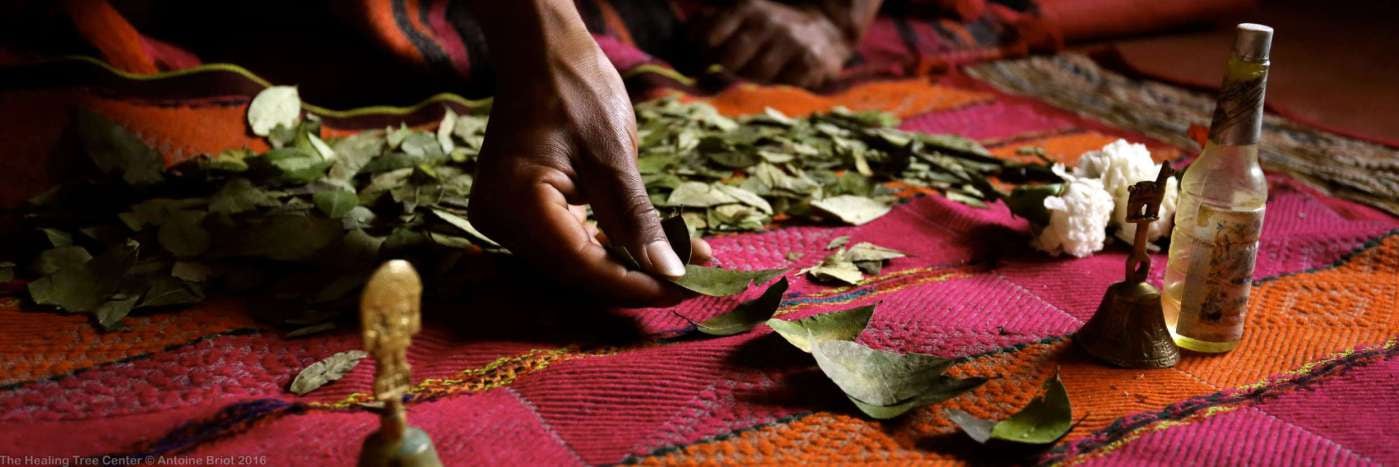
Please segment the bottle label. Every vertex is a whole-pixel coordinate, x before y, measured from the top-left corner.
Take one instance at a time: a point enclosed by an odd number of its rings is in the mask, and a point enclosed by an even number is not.
[[[1245,316],[1262,225],[1264,210],[1238,211],[1215,208],[1200,203],[1191,234],[1192,240],[1201,243],[1196,255],[1192,255],[1186,276],[1177,331],[1180,335],[1211,342],[1226,342],[1237,341],[1242,337]]]

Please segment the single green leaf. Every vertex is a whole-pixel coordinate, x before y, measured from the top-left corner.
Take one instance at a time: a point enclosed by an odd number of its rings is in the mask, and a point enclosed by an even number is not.
[[[805,352],[811,353],[814,344],[827,340],[854,340],[866,327],[875,309],[875,305],[869,305],[847,310],[811,316],[797,321],[789,321],[776,318],[767,320],[767,324],[792,345]]]
[[[262,159],[272,166],[278,175],[288,181],[296,183],[308,183],[316,180],[325,175],[329,163],[318,155],[293,147],[286,147],[272,150],[263,155]]]
[[[105,330],[111,330],[116,328],[121,320],[129,314],[134,308],[136,303],[141,297],[140,295],[120,295],[115,296],[98,306],[93,312],[100,326]]]
[[[340,379],[356,367],[369,354],[360,350],[352,350],[334,354],[303,369],[295,378],[291,384],[289,390],[298,395],[304,395],[325,385]]]
[[[877,418],[892,418],[916,406],[946,399],[975,386],[957,379],[944,376],[943,373],[953,362],[936,356],[917,354],[902,354],[874,349],[852,341],[836,340],[824,340],[815,343],[812,353],[822,371],[867,415]]]
[[[1054,376],[1046,381],[1043,386],[1043,393],[1018,412],[1003,421],[995,422],[981,419],[960,410],[947,410],[948,417],[973,439],[981,443],[994,439],[1025,444],[1041,445],[1053,443],[1063,437],[1072,426],[1071,402],[1057,371]]]
[[[199,255],[208,250],[211,244],[211,235],[202,225],[206,213],[198,211],[177,211],[161,226],[158,232],[158,240],[162,247],[178,257],[190,257]]]
[[[814,201],[810,205],[816,209],[851,225],[862,225],[881,217],[889,212],[891,208],[886,204],[867,197],[851,195],[841,195]]]
[[[721,336],[733,335],[751,330],[754,326],[771,318],[780,304],[784,294],[788,288],[788,280],[783,277],[768,287],[762,295],[752,300],[741,303],[731,310],[698,324],[697,328],[699,332],[710,335]]]
[[[690,264],[692,257],[692,242],[690,236],[688,227],[683,216],[675,215],[662,220],[661,224],[663,231],[667,238],[672,248],[680,259],[683,264]]]
[[[64,269],[80,267],[93,258],[86,249],[80,246],[63,246],[42,251],[35,259],[33,269],[39,275],[43,276],[53,274]]]
[[[493,247],[499,247],[499,244],[488,238],[471,224],[467,218],[442,209],[433,209],[432,212],[436,217],[469,234],[475,239]]]
[[[313,202],[320,211],[331,218],[338,219],[347,215],[354,207],[358,206],[359,200],[355,193],[337,189],[329,190],[318,192],[313,195]]]
[[[75,116],[75,122],[86,152],[98,169],[104,173],[121,176],[128,185],[149,185],[163,180],[164,160],[158,153],[149,147],[136,135],[105,117],[91,111],[79,110]]]
[[[295,127],[301,112],[301,103],[296,86],[271,86],[258,93],[250,103],[247,118],[252,132],[259,136],[268,136],[274,128],[280,125],[289,128]]]
[[[759,284],[764,283],[783,273],[786,269],[774,269],[747,271],[721,269],[716,267],[707,267],[687,264],[685,276],[668,280],[688,290],[708,296],[727,296],[739,293],[747,289],[750,284]]]
[[[971,378],[961,379],[943,376],[938,383],[922,395],[901,403],[884,406],[869,404],[852,398],[851,400],[859,410],[871,417],[877,419],[888,419],[896,417],[914,408],[941,402],[977,388],[986,382],[985,378]]]

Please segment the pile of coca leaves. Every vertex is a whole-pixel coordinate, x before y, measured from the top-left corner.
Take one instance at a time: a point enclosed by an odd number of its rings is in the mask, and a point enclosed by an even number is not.
[[[456,265],[465,254],[508,253],[474,228],[466,217],[476,159],[485,135],[487,108],[460,116],[448,109],[435,130],[394,127],[337,138],[326,137],[316,116],[303,113],[294,87],[273,87],[256,96],[247,115],[252,132],[266,137],[271,149],[259,155],[242,148],[201,156],[167,169],[160,155],[130,131],[95,113],[78,110],[70,133],[82,148],[58,163],[81,175],[31,200],[23,212],[22,228],[33,246],[0,268],[0,279],[24,278],[30,304],[71,313],[90,313],[104,330],[116,328],[131,311],[191,305],[215,291],[276,298],[290,311],[270,318],[302,335],[326,329],[338,314],[354,309],[357,293],[374,267],[389,258],[408,258],[429,278]],[[716,232],[761,230],[776,221],[866,223],[888,212],[895,196],[882,182],[894,180],[944,190],[950,198],[977,205],[998,195],[986,180],[1008,168],[975,142],[954,136],[907,133],[896,129],[897,119],[885,113],[836,110],[793,119],[774,111],[742,119],[725,118],[708,105],[665,99],[636,105],[640,169],[653,202],[663,211],[678,211],[693,235]],[[744,283],[703,285],[699,288],[743,291],[753,276],[703,273]]]

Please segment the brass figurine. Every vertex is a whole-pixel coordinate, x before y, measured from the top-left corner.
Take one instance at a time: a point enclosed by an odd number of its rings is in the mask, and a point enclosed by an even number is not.
[[[361,302],[361,318],[365,349],[376,361],[374,388],[375,399],[383,404],[380,429],[365,440],[359,460],[360,467],[398,466],[413,467],[433,467],[442,465],[427,434],[420,429],[407,425],[403,399],[410,387],[410,370],[406,355],[412,336],[420,330],[420,302],[422,291],[421,280],[411,264],[402,260],[394,260],[386,263],[373,274],[366,285]]]
[[[1140,181],[1130,187],[1127,221],[1136,224],[1133,252],[1126,263],[1126,279],[1110,286],[1095,315],[1075,335],[1075,342],[1090,355],[1115,365],[1128,368],[1165,368],[1174,366],[1179,360],[1180,354],[1170,335],[1165,322],[1160,300],[1160,292],[1145,281],[1151,265],[1146,249],[1148,225],[1157,219],[1167,182],[1173,171],[1168,164],[1163,164],[1156,181]]]

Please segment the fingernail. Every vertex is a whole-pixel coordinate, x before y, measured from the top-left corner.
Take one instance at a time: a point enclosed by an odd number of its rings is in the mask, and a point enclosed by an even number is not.
[[[666,241],[656,241],[646,245],[645,250],[655,272],[670,277],[680,277],[685,275],[685,267],[671,247]]]

